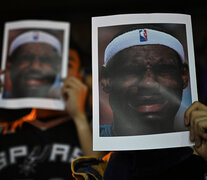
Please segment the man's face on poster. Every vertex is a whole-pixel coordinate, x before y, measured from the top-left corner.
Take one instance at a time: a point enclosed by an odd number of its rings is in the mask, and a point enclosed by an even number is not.
[[[48,92],[50,88],[54,82],[56,77],[60,70],[60,62],[61,60],[56,49],[50,45],[45,43],[28,43],[22,45],[15,50],[12,57],[10,73],[12,82],[12,97],[47,97]]]
[[[108,87],[109,97],[110,104],[115,117],[117,118],[116,121],[120,118],[125,119],[125,124],[119,125],[120,126],[131,126],[132,131],[137,128],[151,126],[154,131],[162,129],[172,129],[174,117],[180,107],[182,96],[182,90],[186,87],[188,79],[188,74],[184,75],[181,60],[178,54],[170,48],[162,45],[145,45],[141,46],[134,46],[121,51],[113,57],[106,67],[108,75],[107,81],[105,81]]]

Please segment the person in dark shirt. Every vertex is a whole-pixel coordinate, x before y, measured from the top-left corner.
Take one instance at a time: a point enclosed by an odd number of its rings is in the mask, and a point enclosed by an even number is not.
[[[87,116],[85,109],[88,87],[83,82],[81,75],[81,63],[78,51],[70,48],[68,70],[68,77],[63,80],[64,86],[63,84],[62,92],[66,105],[66,109],[63,111],[59,111],[43,109],[32,109],[31,113],[28,114],[11,124],[11,128],[14,123],[18,124],[13,132],[12,129],[8,129],[3,135],[0,135],[1,146],[0,147],[0,176],[2,179],[15,180],[19,179],[50,180],[59,179],[57,180],[69,179],[73,179],[69,164],[75,159],[83,155],[100,156],[101,152],[94,152],[92,149],[92,134],[90,122]]]
[[[113,124],[110,126],[101,127],[100,136],[121,136],[142,135],[158,133],[165,133],[174,132],[174,127],[173,125],[175,116],[181,104],[183,90],[188,86],[189,75],[182,44],[174,37],[168,33],[152,29],[143,29],[135,28],[118,35],[110,42],[105,51],[104,62],[101,72],[101,84],[104,91],[109,94],[109,102],[113,115]],[[202,180],[206,178],[207,168],[207,107],[199,102],[195,102],[185,111],[185,125],[189,128],[190,134],[189,140],[196,143],[194,147],[169,148],[150,150],[124,151],[116,151],[111,153],[107,166],[104,164],[105,160],[100,161],[97,159],[93,161],[82,158],[75,160],[73,164],[74,175],[80,175],[81,171],[89,176],[86,177],[91,177],[91,173],[100,179],[109,180],[119,179],[120,180],[170,180],[174,179],[197,180]]]

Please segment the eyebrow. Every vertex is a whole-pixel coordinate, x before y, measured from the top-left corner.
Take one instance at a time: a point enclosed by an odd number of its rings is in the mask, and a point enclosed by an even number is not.
[[[146,69],[146,65],[145,65],[142,63],[137,63],[135,64],[131,63],[129,64],[128,64],[119,68],[112,68],[111,71],[117,72],[119,71],[124,72],[128,72],[137,70],[144,71]],[[151,68],[154,69],[163,69],[161,68],[170,69],[175,69],[173,68],[177,69],[181,66],[177,65],[179,64],[173,63],[174,64],[170,63],[166,63],[166,62],[164,63],[160,62],[162,63],[157,62],[159,63],[153,64]]]
[[[145,66],[142,64],[127,64],[127,65],[117,68],[113,68],[110,70],[112,74],[113,73],[117,73],[118,72],[119,73],[124,72],[128,72],[141,71],[145,69]]]

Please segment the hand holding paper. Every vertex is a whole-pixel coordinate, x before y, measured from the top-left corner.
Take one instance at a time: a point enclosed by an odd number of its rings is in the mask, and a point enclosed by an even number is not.
[[[188,126],[189,126],[190,134],[190,140],[194,142],[195,142],[195,148],[198,154],[202,156],[206,161],[207,159],[207,106],[204,105],[199,102],[194,102],[187,110],[185,114],[185,125]]]
[[[65,100],[66,104],[66,109],[72,117],[73,118],[80,115],[85,113],[85,104],[87,96],[88,89],[86,85],[81,82],[78,78],[74,77],[68,77],[68,78],[63,79],[64,85],[62,89],[63,96]]]

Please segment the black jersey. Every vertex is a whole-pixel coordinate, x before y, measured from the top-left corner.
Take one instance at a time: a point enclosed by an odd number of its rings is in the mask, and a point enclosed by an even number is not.
[[[207,162],[199,156],[193,154],[193,150],[189,147],[184,147],[180,148],[174,148],[164,149],[150,150],[130,151],[116,152],[111,154],[104,176],[104,180],[112,180],[116,179],[123,180],[184,180],[205,180],[207,176]]]
[[[22,179],[27,180],[58,180],[73,179],[70,167],[70,164],[72,160],[82,155],[82,153],[77,135],[76,129],[73,121],[69,120],[59,125],[49,129],[45,130],[41,130],[28,123],[24,123],[22,128],[18,130],[14,133],[4,135],[0,135],[0,180],[18,180]]]

